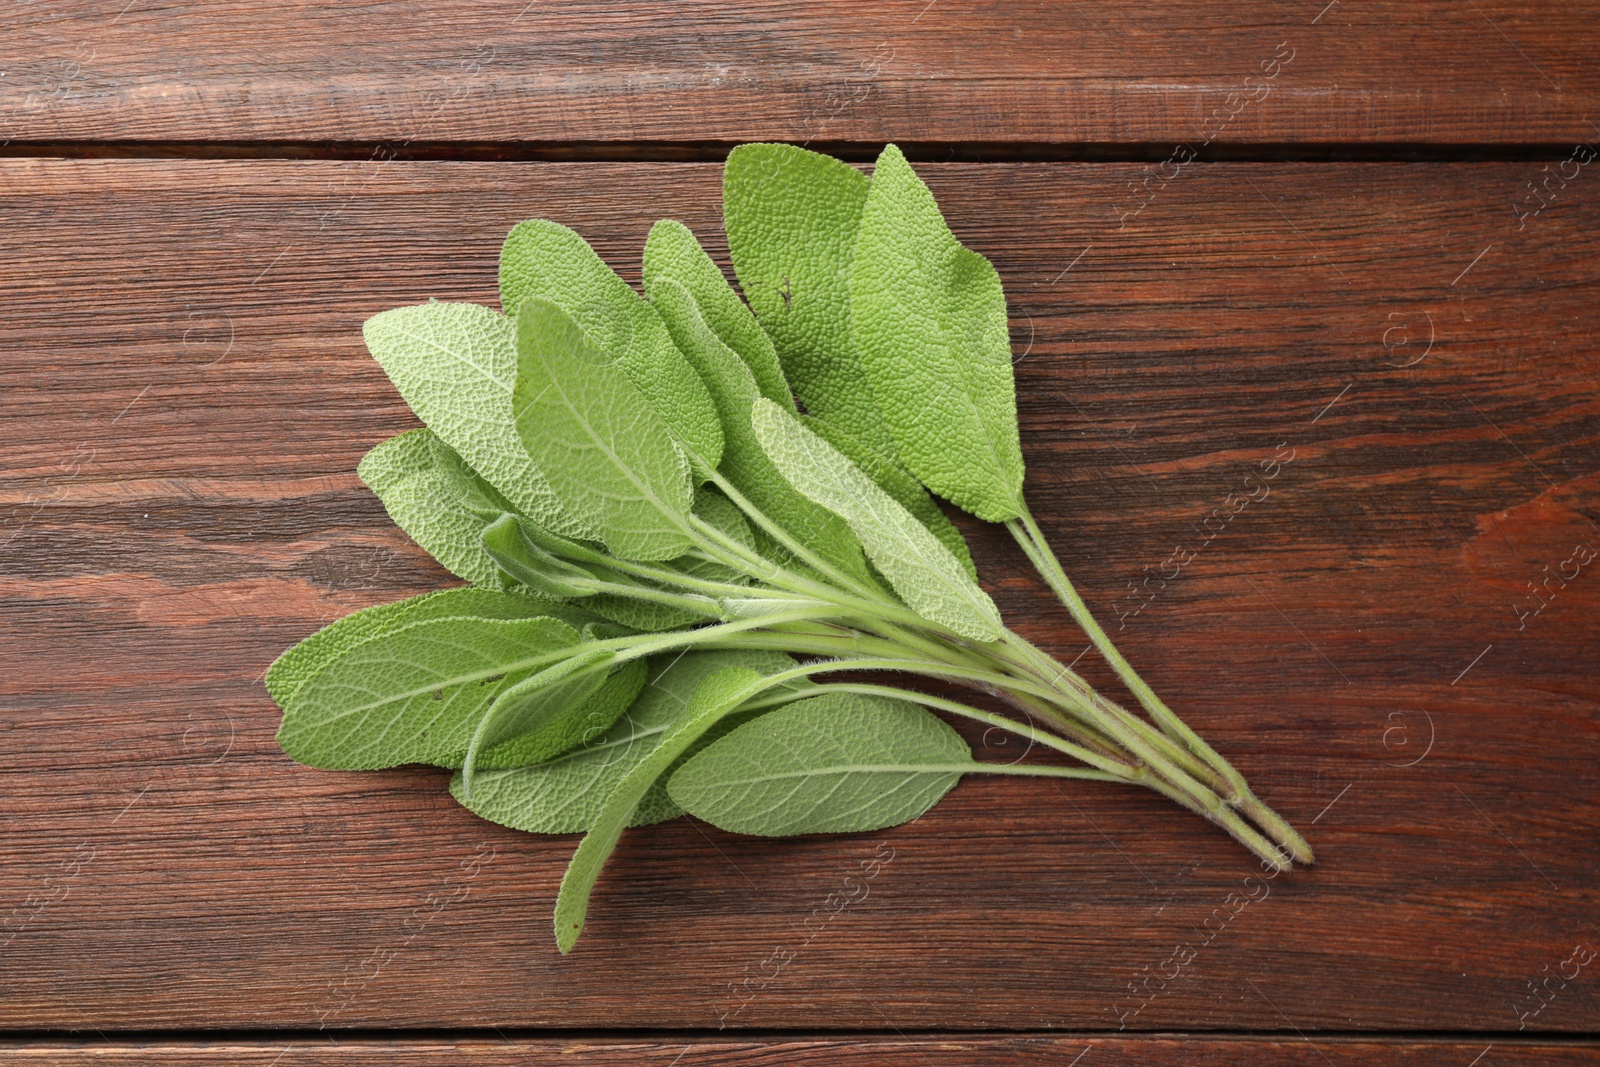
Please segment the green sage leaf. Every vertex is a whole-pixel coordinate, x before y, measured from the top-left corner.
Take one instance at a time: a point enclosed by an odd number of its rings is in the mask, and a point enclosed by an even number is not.
[[[475,799],[485,775],[504,769],[522,768],[549,760],[575,747],[588,744],[617,722],[639,695],[647,679],[648,665],[645,659],[634,659],[612,669],[576,713],[563,717],[552,729],[538,730],[503,742],[481,752],[476,759],[476,775],[473,788]],[[455,759],[439,761],[440,765],[460,769],[467,758],[464,751]],[[585,627],[585,642],[625,635],[621,633],[593,634]]]
[[[265,674],[265,686],[281,709],[306,679],[357,645],[373,637],[393,632],[417,622],[441,618],[524,619],[553,616],[578,629],[594,620],[595,615],[542,599],[472,587],[459,587],[358,610],[313,633],[281,654]]]
[[[905,701],[852,694],[827,694],[796,702],[755,718],[707,746],[676,770],[667,784],[670,797],[692,815],[730,832],[768,836],[865,831],[897,825],[918,817],[939,801],[974,763],[968,745],[950,726],[924,709]]]
[[[965,538],[929,495],[921,483],[892,456],[872,449],[851,435],[834,420],[821,417],[806,417],[805,424],[854,463],[886,492],[909,511],[953,554],[972,578],[977,579],[977,571]]]
[[[513,321],[488,308],[472,304],[436,302],[386,311],[366,321],[363,330],[367,346],[417,416],[519,510],[547,528],[573,536],[592,536],[591,532],[564,509],[519,440],[512,418],[511,397],[518,370]]]
[[[434,618],[373,636],[338,655],[302,682],[288,698],[277,740],[284,751],[299,762],[325,769],[377,769],[404,764],[449,762],[464,752],[487,707],[499,695],[579,643],[579,632],[553,617],[523,619]]]
[[[591,573],[578,565],[559,558],[546,550],[526,533],[525,528],[530,525],[516,515],[504,514],[481,530],[480,547],[500,574],[544,596],[563,599],[589,597],[599,591],[600,581]]]
[[[590,895],[601,869],[651,786],[700,736],[764,686],[761,674],[745,668],[725,667],[701,681],[681,718],[663,735],[658,745],[621,778],[610,792],[575,853],[562,880],[554,911],[555,936],[560,953],[570,952],[581,933],[586,917]]]
[[[832,446],[772,402],[760,398],[753,407],[752,422],[759,441],[780,471],[801,493],[844,518],[867,551],[869,557],[914,612],[971,640],[996,641],[1004,632],[998,609],[952,554],[923,524]]]
[[[520,361],[514,396],[514,421],[520,438],[564,506],[596,530],[611,552],[628,559],[661,560],[680,555],[692,545],[686,530],[693,493],[686,459],[663,420],[614,361],[592,343],[568,314],[549,300],[531,296],[518,314],[517,339]]]
[[[747,366],[710,330],[690,293],[671,278],[657,278],[651,296],[681,349],[709,387],[723,423],[725,446],[721,472],[755,507],[804,546],[848,574],[861,575],[866,571],[859,546],[847,527],[836,516],[795,490],[775,467],[758,440],[749,420],[753,404],[761,395]]]
[[[672,279],[688,291],[714,335],[746,364],[762,394],[793,411],[795,403],[772,341],[688,228],[676,220],[661,220],[653,226],[646,240],[643,258],[643,285],[648,296],[653,293],[661,279]],[[677,331],[669,320],[667,325],[682,348]]]
[[[851,316],[861,362],[902,461],[928,488],[984,520],[999,522],[1021,515],[1024,468],[1020,448],[1005,299],[998,273],[982,256],[962,246],[946,224],[930,192],[892,143],[880,155],[866,198],[849,273]]]
[[[651,659],[648,682],[625,713],[600,737],[546,761],[499,771],[488,769],[494,752],[485,753],[468,800],[460,774],[451,781],[451,791],[456,800],[485,819],[523,831],[554,834],[588,831],[614,787],[658,746],[663,736],[682,717],[697,686],[709,675],[726,667],[741,667],[769,676],[796,666],[792,658],[782,653],[756,650],[711,650],[668,653]],[[681,815],[681,809],[667,796],[665,775],[645,790],[628,824],[645,826]],[[784,686],[798,695],[812,684],[801,678]],[[643,661],[635,660],[627,666],[645,670]]]
[[[851,262],[870,183],[860,172],[834,158],[787,145],[758,144],[736,147],[725,171],[725,212],[735,268],[762,326],[772,333],[791,384],[827,439],[922,521],[976,575],[964,540],[902,463],[858,351],[849,286]]]
[[[681,356],[654,310],[572,230],[549,220],[539,219],[521,223],[510,232],[503,247],[500,266],[502,306],[508,314],[516,314],[529,297],[542,297],[561,307],[598,349],[612,358],[684,445],[710,469],[717,466],[722,448],[720,427],[705,387]]]
[[[499,694],[478,723],[461,766],[465,789],[469,794],[480,752],[518,737],[541,753],[540,759],[550,757],[609,727],[613,720],[602,723],[586,723],[586,705],[606,679],[605,667],[617,654],[610,649],[582,649],[575,654],[532,675]]]
[[[861,216],[868,192],[868,178],[844,162],[822,154],[785,144],[746,144],[731,151],[724,170],[724,220],[734,270],[755,317],[773,341],[788,383],[810,414],[830,416],[870,446],[893,454],[893,441],[883,424],[872,391],[860,368],[851,321],[850,266]]]
[[[390,517],[422,548],[458,577],[493,588],[501,585],[500,571],[479,540],[487,522],[516,509],[509,501],[468,467],[455,452],[430,430],[423,427],[389,439],[369,451],[357,468],[358,477],[381,499]]]
[[[530,590],[544,596],[581,598],[586,610],[635,630],[662,631],[692,625],[718,616],[714,600],[673,592],[671,602],[663,602],[663,587],[609,568],[614,560],[583,545],[550,535],[520,516],[505,515],[483,532],[483,546],[506,578],[522,584],[514,588]]]

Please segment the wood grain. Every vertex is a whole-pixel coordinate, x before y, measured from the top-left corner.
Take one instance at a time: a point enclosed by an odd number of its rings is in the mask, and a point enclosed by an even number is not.
[[[1569,145],[1592,138],[1600,115],[1600,77],[1591,58],[1600,37],[1600,12],[1586,3],[1414,0],[1213,3],[1091,0],[1064,5],[898,0],[891,4],[689,3],[536,5],[516,0],[446,6],[379,0],[340,3],[199,4],[146,0],[109,4],[70,0],[43,11],[19,4],[0,17],[0,140],[57,144],[76,142],[347,142],[386,153],[442,144],[653,146],[662,151],[763,139],[817,142],[904,142],[945,145],[1314,144]]]
[[[1049,1036],[981,1038],[917,1037],[796,1040],[641,1040],[567,1039],[448,1042],[439,1041],[291,1040],[276,1042],[115,1043],[107,1041],[0,1047],[9,1061],[39,1067],[90,1065],[129,1067],[226,1063],[262,1067],[418,1067],[447,1061],[478,1067],[537,1067],[574,1062],[601,1066],[690,1064],[696,1067],[765,1067],[769,1065],[873,1064],[888,1067],[966,1067],[979,1062],[987,1067],[1022,1067],[1070,1063],[1076,1056],[1087,1062],[1185,1067],[1227,1067],[1268,1062],[1283,1067],[1323,1067],[1330,1062],[1412,1067],[1461,1067],[1479,1056],[1476,1067],[1510,1063],[1537,1065],[1591,1064],[1597,1059],[1594,1044],[1551,1045],[1528,1042],[1366,1041],[1336,1038],[1264,1038]]]
[[[481,822],[449,801],[440,772],[329,774],[293,765],[272,743],[277,716],[258,679],[281,648],[347,611],[445,585],[449,578],[395,530],[352,472],[365,448],[415,423],[359,342],[366,315],[430,297],[492,301],[498,241],[516,220],[541,214],[578,227],[631,279],[651,219],[681,217],[721,256],[717,167],[685,164],[251,163],[0,160],[3,481],[0,485],[0,737],[0,1028],[460,1027],[992,1029],[1585,1032],[1600,1024],[1600,966],[1574,962],[1597,946],[1600,581],[1592,566],[1517,608],[1583,544],[1598,549],[1600,235],[1588,170],[1521,228],[1513,210],[1537,164],[1193,164],[1159,187],[1130,165],[937,165],[922,168],[959,236],[995,260],[1010,296],[1031,500],[1071,575],[1149,681],[1315,841],[1319,865],[1266,883],[1231,841],[1151,794],[1099,785],[969,782],[917,823],[879,834],[772,841],[737,838],[687,820],[628,836],[600,884],[585,941],[565,960],[551,946],[548,912],[573,839],[524,836]],[[1084,644],[1001,534],[967,523],[985,580],[1017,627],[1069,662]],[[848,908],[830,906],[874,857],[888,861]],[[1267,497],[1239,508],[1249,472],[1273,471]],[[978,736],[982,758],[1011,758],[1016,746]],[[1109,688],[1109,673],[1087,656],[1078,667]],[[1322,1061],[1283,1036],[1281,1055]]]

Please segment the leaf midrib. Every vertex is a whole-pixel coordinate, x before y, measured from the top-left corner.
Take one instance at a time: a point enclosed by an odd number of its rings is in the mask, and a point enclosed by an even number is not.
[[[445,688],[456,687],[500,675],[508,675],[517,671],[539,666],[558,660],[574,646],[569,644],[561,649],[525,660],[516,661],[511,665],[498,665],[484,670],[458,675],[452,675],[433,684],[391,695],[373,703],[348,708],[319,721],[323,725],[335,722],[354,714],[359,714],[377,709],[396,702],[407,700]]]
[[[862,764],[839,765],[822,769],[805,769],[748,777],[717,777],[716,786],[748,786],[796,778],[821,778],[873,773],[896,774],[969,773],[977,764],[976,760],[963,763],[939,764]]]
[[[393,325],[388,328],[410,339],[428,346],[469,366],[483,378],[510,393],[512,386],[489,372],[461,352],[451,348],[436,340],[414,333],[402,325]]]
[[[653,488],[638,479],[631,466],[603,443],[594,428],[575,406],[556,376],[550,373],[551,367],[544,354],[535,352],[535,358],[539,359],[547,374],[547,386],[540,394],[540,399],[549,391],[554,390],[564,407],[579,425],[596,447],[624,476],[627,481],[638,489],[643,497],[656,505],[663,514],[673,519],[679,530],[688,536],[691,532],[686,522],[682,521],[676,509],[672,508],[656,494]],[[535,403],[537,399],[529,401],[521,410],[514,413],[514,418],[519,421],[530,406]],[[669,434],[669,444],[681,447],[676,439]],[[649,402],[641,395],[641,400],[648,406]],[[686,479],[689,473],[685,470],[683,474]]]

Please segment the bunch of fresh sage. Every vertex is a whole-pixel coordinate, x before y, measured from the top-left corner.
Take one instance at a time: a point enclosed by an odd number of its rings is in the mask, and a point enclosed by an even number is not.
[[[292,758],[320,769],[375,769],[420,762],[455,769],[451,795],[478,816],[528,832],[584,833],[555,901],[555,940],[564,953],[578,940],[595,878],[624,830],[688,813],[733,833],[780,835],[875,830],[919,817],[968,773],[1044,776],[1144,784],[1214,822],[1276,868],[1313,860],[1309,846],[1134,674],[1075,592],[1025,505],[1006,304],[997,270],[952,235],[927,188],[892,144],[868,177],[839,160],[785,144],[745,144],[731,153],[724,172],[725,227],[742,299],[685,225],[660,221],[643,247],[643,298],[570,229],[545,219],[521,223],[507,236],[498,273],[503,313],[473,304],[435,302],[383,312],[365,323],[366,344],[425,426],[381,443],[358,466],[394,521],[467,585],[357,612],[310,636],[277,659],[265,681],[284,714],[278,740]],[[1005,527],[1149,714],[1133,715],[1007,627],[979,583],[966,542],[932,497]],[[976,761],[960,735],[932,710],[1002,728],[1066,759],[1006,765]],[[1019,719],[942,697],[852,678],[859,672],[914,674],[960,684],[1001,700]]]

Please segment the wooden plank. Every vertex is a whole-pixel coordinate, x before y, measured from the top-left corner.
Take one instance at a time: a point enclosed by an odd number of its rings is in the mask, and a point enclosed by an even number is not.
[[[1506,1063],[1545,1065],[1594,1063],[1596,1048],[1591,1044],[1444,1041],[1259,1038],[1052,1036],[965,1038],[942,1037],[785,1040],[517,1040],[460,1042],[397,1040],[157,1043],[95,1042],[0,1046],[9,1061],[37,1067],[127,1067],[225,1063],[267,1067],[409,1067],[448,1061],[478,1067],[529,1067],[572,1063],[574,1055],[593,1065],[691,1065],[695,1067],[749,1067],[773,1064],[872,1064],[887,1067],[966,1067],[977,1062],[994,1067],[1026,1067],[1073,1062],[1211,1067],[1267,1063],[1289,1067],[1322,1067],[1333,1061],[1376,1065],[1493,1067]]]
[[[772,140],[1022,145],[1341,143],[1569,144],[1594,138],[1600,79],[1591,57],[1600,39],[1600,13],[1590,4],[1427,0],[1219,4],[1097,0],[1062,5],[962,4],[909,0],[888,4],[691,3],[530,5],[524,0],[503,0],[445,8],[410,2],[236,4],[213,8],[138,0],[122,5],[70,0],[42,11],[15,9],[0,37],[0,138],[26,142],[353,142],[391,153],[446,142],[600,147]]]
[[[362,451],[414,422],[360,344],[359,322],[379,309],[432,297],[492,302],[498,242],[515,220],[542,214],[576,226],[631,278],[651,219],[681,217],[722,257],[715,165],[239,162],[0,161],[3,450],[0,673],[1,1027],[651,1027],[1384,1030],[1593,1031],[1600,1020],[1597,895],[1600,587],[1589,564],[1529,595],[1596,533],[1600,230],[1586,172],[1537,215],[1513,216],[1535,164],[1198,164],[1131,200],[1137,165],[942,165],[923,168],[959,235],[995,260],[1010,293],[1031,498],[1071,575],[1151,683],[1313,838],[1319,866],[1266,882],[1234,843],[1151,794],[1098,785],[968,782],[923,820],[879,834],[774,841],[736,838],[686,820],[629,836],[600,884],[586,940],[565,960],[551,946],[548,910],[573,841],[505,832],[453,806],[434,770],[335,775],[293,765],[272,742],[277,716],[258,679],[280,649],[343,612],[446,584],[353,477]],[[1022,631],[1069,661],[1084,644],[1000,533],[966,523],[989,587]],[[982,758],[1010,758],[1002,737],[976,737]]]

